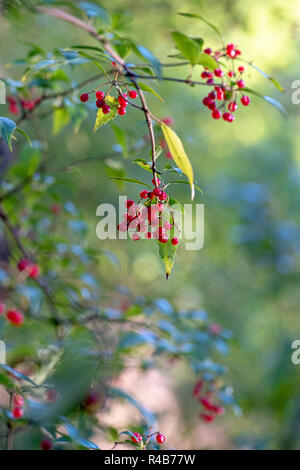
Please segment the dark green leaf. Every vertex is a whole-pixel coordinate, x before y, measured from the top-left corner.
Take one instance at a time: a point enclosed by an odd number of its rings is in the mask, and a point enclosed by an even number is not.
[[[8,147],[11,152],[12,150],[12,142],[11,144],[13,133],[16,128],[17,127],[15,122],[5,117],[0,117],[0,134],[5,143]]]
[[[194,66],[197,62],[198,57],[201,51],[200,48],[196,42],[195,42],[190,38],[184,34],[177,31],[176,31],[172,33],[172,37],[174,41],[177,48],[189,62]]]

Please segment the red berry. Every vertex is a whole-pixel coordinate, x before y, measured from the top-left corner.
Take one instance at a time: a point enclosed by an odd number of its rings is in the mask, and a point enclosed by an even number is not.
[[[216,98],[216,93],[213,91],[211,91],[208,95],[208,96],[211,100],[215,100]]]
[[[168,239],[168,238],[167,236],[163,234],[164,235],[159,236],[158,240],[159,242],[165,244],[163,243],[167,243]]]
[[[112,66],[116,67],[115,66],[117,65],[116,62],[112,61]]]
[[[212,49],[210,48],[206,48],[205,50],[204,48],[204,53],[208,54],[209,55],[213,54],[212,53]]]
[[[174,119],[171,117],[167,117],[163,119],[162,118],[162,122],[167,125],[170,126],[172,126],[174,123]]]
[[[4,312],[5,308],[5,304],[2,302],[0,302],[0,315]]]
[[[210,75],[208,71],[203,71],[201,74],[201,76],[203,79],[208,78],[209,78]]]
[[[17,266],[19,270],[19,271],[23,271],[24,270],[31,264],[30,261],[24,258],[22,259],[21,259],[17,265]]]
[[[243,66],[239,66],[238,69],[239,72],[242,73],[244,72],[245,68]]]
[[[236,49],[235,52],[235,57],[236,57],[242,54],[240,50],[238,49]]]
[[[160,182],[159,178],[157,178],[157,184],[160,185],[161,185],[161,180]],[[152,181],[152,184],[155,185],[156,183],[155,184],[155,179],[153,177]]]
[[[13,400],[13,404],[17,407],[23,407],[24,405],[24,399],[22,395],[18,394],[16,394],[15,396],[14,394]]]
[[[119,103],[121,107],[126,107],[127,105],[128,104],[126,99],[125,99],[127,96],[127,94],[122,95],[124,96],[119,95],[118,100]]]
[[[133,233],[131,236],[131,237],[133,241],[137,241],[141,238],[140,237],[138,233]]]
[[[244,95],[243,97],[242,95],[241,102],[244,106],[248,106],[250,103],[250,98],[248,96]]]
[[[213,85],[214,83],[214,82],[213,78],[208,79],[206,82],[208,85]]]
[[[102,91],[96,91],[96,94],[95,95],[97,99],[105,98],[104,97],[104,92]]]
[[[24,316],[22,312],[18,310],[9,310],[8,312],[7,310],[6,316],[7,320],[12,324],[16,326],[19,326],[23,324],[24,322]]]
[[[126,114],[126,108],[121,106],[118,108],[118,114],[121,115],[121,116]]]
[[[161,192],[160,196],[159,194],[159,198],[161,201],[165,201],[167,198],[167,194],[165,192]]]
[[[102,110],[104,114],[109,114],[111,110],[110,106],[105,104],[104,106],[103,104]]]
[[[137,444],[142,441],[142,437],[139,433],[135,432],[134,432],[132,437],[131,435],[131,439],[134,443],[138,443]]]
[[[155,187],[152,193],[153,193],[153,195],[158,197],[160,196],[162,192],[161,189],[160,189],[156,187]]]
[[[132,89],[129,93],[129,97],[132,99],[136,99],[138,95],[137,91],[133,90]]]
[[[152,233],[151,232],[147,232],[145,235],[146,240],[147,239],[151,239],[152,237]]]
[[[208,107],[212,100],[211,101],[211,97],[210,99],[208,95],[207,97],[203,98],[202,103],[206,106]]]
[[[236,111],[237,107],[238,107],[236,102],[230,102],[228,105],[228,107],[229,111],[234,112]]]
[[[83,102],[87,102],[89,99],[89,94],[85,93],[83,93],[82,95],[81,93],[80,100]]]
[[[214,73],[216,77],[222,77],[224,75],[223,71],[219,68],[217,69],[216,70],[215,68]]]
[[[200,397],[200,401],[204,407],[205,408],[210,411],[212,411],[214,407],[213,403],[206,397],[202,397],[201,399]]]
[[[42,450],[47,450],[45,451],[51,450],[52,446],[52,441],[49,439],[43,439],[40,444],[40,446]]]
[[[213,407],[213,412],[219,415],[221,415],[225,413],[225,411],[224,407],[215,405]]]
[[[148,192],[147,190],[143,190],[140,192],[140,196],[143,200],[144,199],[148,198]]]
[[[34,279],[38,277],[40,273],[40,269],[39,268],[36,264],[29,265],[31,266],[27,268],[27,271],[30,278]]]
[[[217,91],[217,100],[223,100],[224,98],[224,93],[223,89],[221,89]]]
[[[178,245],[179,241],[180,240],[176,237],[173,237],[171,242],[173,246],[174,244],[174,246]]]
[[[214,109],[211,115],[213,119],[220,119],[222,114],[221,114],[220,110],[215,109],[215,111]]]
[[[129,199],[127,199],[125,203],[126,207],[128,208],[132,207],[135,203],[133,200]]]
[[[23,409],[20,407],[13,407],[12,412],[13,417],[17,419],[22,418],[24,413]]]
[[[238,80],[237,83],[238,88],[240,88],[240,89],[245,87],[245,82],[242,80]]]
[[[223,113],[223,119],[228,122],[233,122],[235,120],[235,116],[228,112],[224,112],[226,113]]]
[[[156,440],[159,444],[163,444],[165,442],[165,438],[164,434],[158,433],[156,436]]]
[[[200,416],[200,418],[207,422],[211,422],[216,418],[212,415],[209,415],[205,413],[201,413]]]
[[[96,106],[99,108],[103,108],[104,105],[105,107],[105,100],[102,98],[98,99],[96,102]]]
[[[212,111],[216,109],[216,103],[213,101],[209,103],[208,108]]]
[[[59,204],[54,204],[50,207],[50,211],[55,215],[58,215],[60,212],[61,208]]]
[[[234,75],[234,73],[231,69],[228,73],[228,75],[231,79]]]
[[[193,391],[193,395],[195,398],[198,397],[203,386],[203,382],[204,381],[201,380],[197,381],[194,387]]]

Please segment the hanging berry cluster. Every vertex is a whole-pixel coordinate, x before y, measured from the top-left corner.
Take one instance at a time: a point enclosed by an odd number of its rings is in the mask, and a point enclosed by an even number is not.
[[[102,109],[103,114],[109,114],[111,110],[108,100],[110,89],[106,94],[102,91],[98,90],[97,91],[93,90],[93,91],[89,93],[85,93],[81,94],[80,99],[82,102],[86,102],[90,99],[90,94],[95,93],[96,100],[96,104],[97,108]],[[119,92],[118,101],[119,105],[117,110],[118,114],[122,116],[126,114],[126,110],[128,103],[128,96],[132,99],[136,99],[138,95],[137,91],[133,90],[128,90],[128,94]]]
[[[216,393],[216,389],[212,386],[206,386],[204,380],[198,380],[194,387],[193,393],[193,397],[197,399],[201,405],[204,410],[199,414],[199,418],[206,422],[210,422],[214,421],[214,420],[217,415],[221,415],[225,413],[225,409],[221,406],[216,404],[212,401],[215,397]]]
[[[226,122],[232,122],[236,119],[234,113],[238,107],[238,100],[244,106],[250,105],[250,98],[244,94],[243,90],[246,86],[243,77],[245,70],[244,66],[238,66],[236,69],[235,60],[241,55],[241,51],[233,44],[227,44],[224,48],[214,51],[210,48],[206,48],[204,52],[213,57],[217,63],[222,59],[224,63],[212,71],[205,68],[201,75],[208,85],[211,85],[215,88],[203,99],[203,103],[211,112],[212,118],[217,120],[222,117]],[[216,78],[221,79],[221,83],[215,83]]]
[[[163,189],[161,181],[157,179],[158,186],[155,186],[155,181],[153,178],[152,182],[154,186],[153,191],[141,190],[138,203],[128,198],[125,205],[127,209],[123,217],[123,221],[116,227],[120,232],[124,232],[128,231],[132,240],[137,241],[142,237],[146,239],[154,239],[164,244],[170,240],[172,245],[175,246],[179,244],[179,238],[175,236],[175,229],[178,233],[180,231],[174,219],[174,215],[168,201],[168,195]]]

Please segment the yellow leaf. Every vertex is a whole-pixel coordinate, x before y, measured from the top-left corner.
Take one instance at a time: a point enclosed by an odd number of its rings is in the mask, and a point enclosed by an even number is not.
[[[118,106],[119,105],[118,100],[116,97],[108,96],[105,99],[105,103],[109,105],[111,109],[109,113],[105,115],[100,107],[98,111],[94,127],[94,132],[98,130],[98,128],[106,124],[117,116]]]
[[[193,200],[195,191],[194,186],[194,182],[193,169],[190,161],[184,149],[182,142],[178,136],[170,127],[163,123],[161,123],[161,127],[166,141],[172,157],[177,165],[187,177],[191,188],[191,200]]]

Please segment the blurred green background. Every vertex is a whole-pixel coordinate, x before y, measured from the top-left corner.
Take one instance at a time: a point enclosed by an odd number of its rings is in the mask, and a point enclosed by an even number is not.
[[[208,430],[217,436],[212,447],[289,448],[300,448],[300,368],[291,363],[291,342],[300,337],[299,303],[300,299],[299,282],[300,240],[299,217],[300,196],[299,107],[291,103],[292,82],[300,78],[299,51],[300,1],[280,0],[242,2],[233,0],[215,2],[207,1],[151,0],[147,1],[103,0],[100,4],[109,11],[127,11],[134,16],[124,32],[153,51],[164,62],[168,62],[168,55],[173,49],[170,31],[177,29],[191,35],[204,37],[206,46],[216,47],[219,43],[213,33],[202,23],[179,17],[177,11],[195,12],[202,15],[218,26],[227,40],[238,44],[245,58],[251,60],[282,83],[287,92],[283,95],[267,80],[254,70],[247,68],[246,77],[247,85],[282,102],[288,112],[288,118],[282,117],[276,110],[260,99],[253,97],[249,108],[238,109],[236,123],[214,122],[201,104],[206,91],[199,87],[193,88],[175,83],[152,83],[153,87],[164,97],[164,104],[151,95],[148,100],[153,113],[161,117],[172,116],[175,121],[174,128],[182,138],[193,165],[196,177],[205,194],[196,194],[196,202],[205,204],[205,245],[201,251],[189,251],[179,248],[175,268],[168,282],[164,280],[163,268],[154,243],[122,241],[98,241],[95,234],[97,206],[103,202],[118,202],[118,189],[107,177],[103,161],[85,163],[63,173],[65,200],[71,200],[79,207],[90,227],[89,243],[96,248],[110,250],[120,259],[120,268],[103,259],[99,266],[104,285],[107,289],[118,284],[126,285],[137,294],[165,297],[181,308],[202,308],[208,311],[214,321],[233,331],[235,336],[231,351],[226,360],[236,398],[242,410],[241,417],[227,414]],[[20,79],[20,68],[6,69],[5,64],[24,55],[28,49],[26,42],[33,42],[50,51],[76,44],[93,44],[92,40],[72,26],[47,17],[32,17],[24,13],[14,25],[1,17],[0,32],[1,75]],[[82,158],[106,155],[112,151],[116,141],[109,125],[92,135],[95,111],[91,109],[89,117],[76,135],[71,125],[49,140],[47,154],[55,176],[58,167]],[[181,368],[172,373],[181,409],[181,424],[186,430],[188,447],[201,449],[201,438],[193,430],[197,424],[187,385],[194,380]],[[124,119],[118,118],[117,124],[132,134],[132,142],[146,134],[144,121],[139,112],[131,108]],[[130,154],[127,162],[120,156],[115,159],[124,165],[129,176],[145,177],[130,161]],[[98,72],[90,65],[73,70],[77,80]],[[189,199],[189,192],[181,186],[172,190],[171,195],[187,203]],[[51,132],[51,117],[37,123],[38,131],[47,135]],[[169,69],[165,74],[186,77],[188,69]],[[135,198],[139,188],[129,186],[120,193]],[[192,78],[200,78],[201,68],[197,67]],[[148,151],[139,157],[147,158]]]

